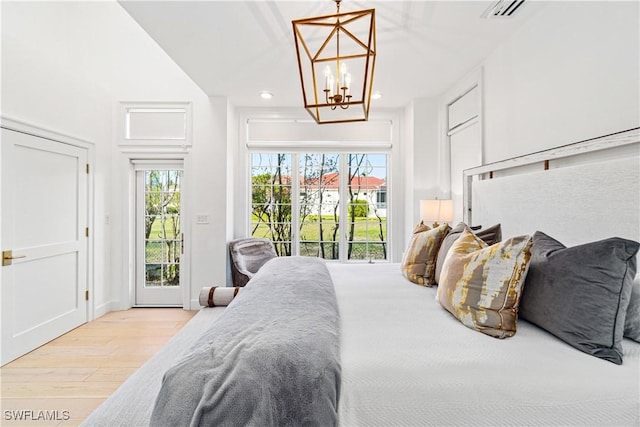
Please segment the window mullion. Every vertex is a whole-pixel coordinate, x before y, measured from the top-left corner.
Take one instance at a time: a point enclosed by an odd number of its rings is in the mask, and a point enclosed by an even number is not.
[[[340,211],[339,226],[340,233],[339,252],[339,258],[340,262],[344,262],[348,260],[347,256],[348,242],[347,243],[348,235],[348,175],[349,177],[348,169],[347,156],[350,154],[342,153],[339,156],[339,175],[340,179],[339,190]]]
[[[291,188],[291,226],[292,228],[291,233],[292,255],[300,255],[300,249],[299,233],[300,225],[300,187],[299,154],[294,152],[295,153],[291,153],[291,175],[292,179]]]

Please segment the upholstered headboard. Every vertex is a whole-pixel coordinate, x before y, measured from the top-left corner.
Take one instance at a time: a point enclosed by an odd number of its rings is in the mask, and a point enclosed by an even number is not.
[[[531,233],[540,230],[569,246],[616,236],[640,241],[640,127],[625,131],[466,170],[464,174],[464,195],[465,223],[489,226],[496,223],[502,223],[503,237]]]

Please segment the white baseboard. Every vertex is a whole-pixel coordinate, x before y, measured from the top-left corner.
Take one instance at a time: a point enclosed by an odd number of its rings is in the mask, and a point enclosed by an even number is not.
[[[92,320],[94,320],[112,311],[118,311],[125,310],[132,307],[122,308],[119,300],[112,300],[105,303],[99,305],[95,307],[94,312],[94,316]],[[184,309],[191,310],[198,310],[202,308],[199,303],[199,299],[190,299],[189,306]]]
[[[120,310],[119,309],[119,301],[117,300],[112,300],[105,303],[99,305],[95,307],[94,312],[94,320],[112,311]]]

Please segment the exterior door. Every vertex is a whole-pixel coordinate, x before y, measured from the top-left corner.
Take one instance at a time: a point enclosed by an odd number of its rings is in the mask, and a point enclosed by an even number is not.
[[[0,293],[2,313],[2,340],[1,363],[6,363],[69,331],[87,321],[88,305],[86,298],[87,285],[88,243],[87,233],[88,199],[87,149],[3,128],[1,153],[1,242],[3,254]]]
[[[182,162],[136,166],[136,305],[143,306],[153,305],[158,306],[183,306],[181,290],[180,268],[183,251],[183,233],[181,229],[181,202]]]

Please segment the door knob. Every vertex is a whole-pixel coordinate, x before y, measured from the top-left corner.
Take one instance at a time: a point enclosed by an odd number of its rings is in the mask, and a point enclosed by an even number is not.
[[[5,250],[7,251],[2,251],[2,266],[7,266],[12,264],[12,260],[15,259],[24,258],[27,256],[23,255],[18,255],[14,256],[12,253],[12,250]]]

